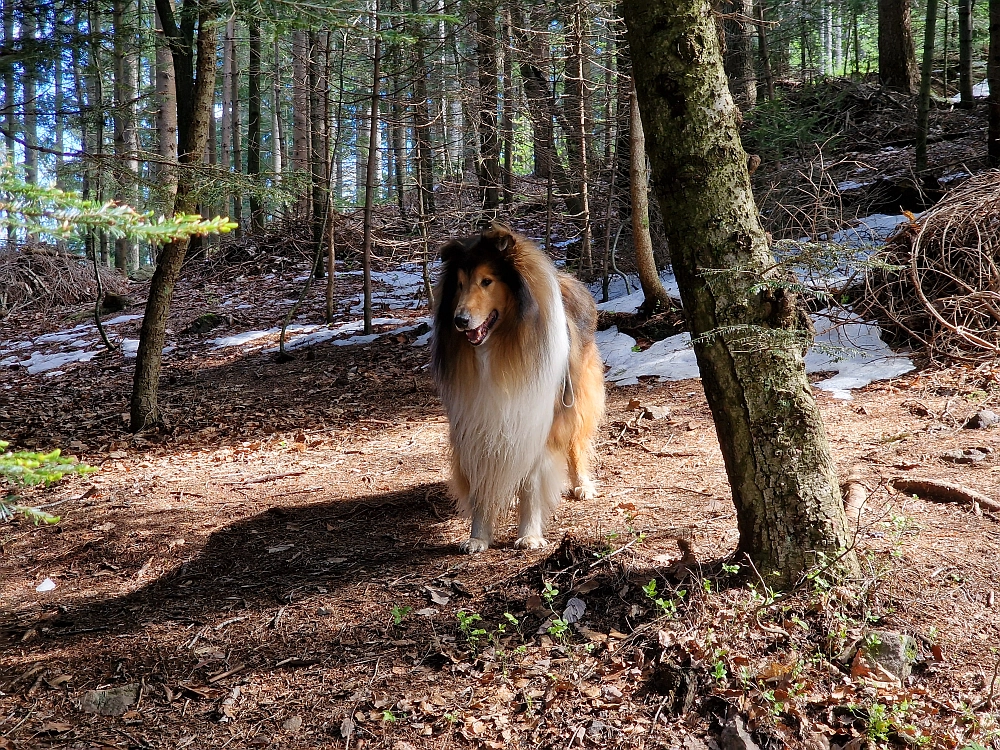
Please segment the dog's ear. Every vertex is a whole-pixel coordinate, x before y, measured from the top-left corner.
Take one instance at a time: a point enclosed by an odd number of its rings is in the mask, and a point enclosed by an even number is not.
[[[516,245],[517,239],[512,230],[507,226],[494,220],[489,227],[482,232],[482,238],[491,242],[495,247],[500,256],[504,258],[509,258]]]
[[[449,263],[461,254],[465,252],[466,248],[462,241],[458,240],[451,240],[444,245],[440,251],[440,258],[443,263]]]

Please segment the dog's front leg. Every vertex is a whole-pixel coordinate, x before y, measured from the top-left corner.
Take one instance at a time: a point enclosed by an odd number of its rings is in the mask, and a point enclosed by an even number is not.
[[[519,534],[514,546],[520,549],[537,549],[545,546],[549,543],[544,536],[545,529],[556,508],[561,491],[562,478],[552,457],[546,452],[525,480],[518,494],[519,504]]]
[[[477,497],[473,496],[468,500],[472,514],[472,526],[470,538],[459,546],[462,551],[471,554],[477,554],[483,552],[489,548],[493,538],[494,514],[488,504],[483,504]]]

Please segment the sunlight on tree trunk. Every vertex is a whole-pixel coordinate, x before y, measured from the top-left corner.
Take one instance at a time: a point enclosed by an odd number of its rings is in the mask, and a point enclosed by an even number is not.
[[[823,423],[805,373],[803,356],[811,336],[805,329],[807,316],[788,289],[770,284],[761,291],[754,287],[766,279],[781,280],[770,271],[775,264],[758,219],[738,130],[738,111],[728,91],[711,6],[706,0],[625,0],[625,8],[635,81],[657,193],[666,222],[671,254],[707,398],[715,423],[737,512],[740,535],[738,550],[748,556],[769,583],[789,587],[808,571],[830,565],[830,574],[851,574],[859,570],[850,543],[838,482]]]

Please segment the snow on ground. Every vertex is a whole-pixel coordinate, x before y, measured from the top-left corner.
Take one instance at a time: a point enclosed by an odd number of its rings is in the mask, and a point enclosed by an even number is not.
[[[974,85],[972,93],[974,98],[987,98],[990,93],[988,80],[984,80],[979,83]],[[960,103],[962,94],[958,93],[948,98],[949,103]]]

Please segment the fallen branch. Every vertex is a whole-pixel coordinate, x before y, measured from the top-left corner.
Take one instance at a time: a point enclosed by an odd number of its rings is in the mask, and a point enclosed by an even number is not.
[[[925,479],[911,479],[897,478],[890,481],[891,486],[903,493],[916,495],[922,498],[937,502],[948,502],[968,504],[973,507],[977,505],[982,509],[995,512],[1000,512],[1000,503],[985,495],[957,484],[942,481]]]

